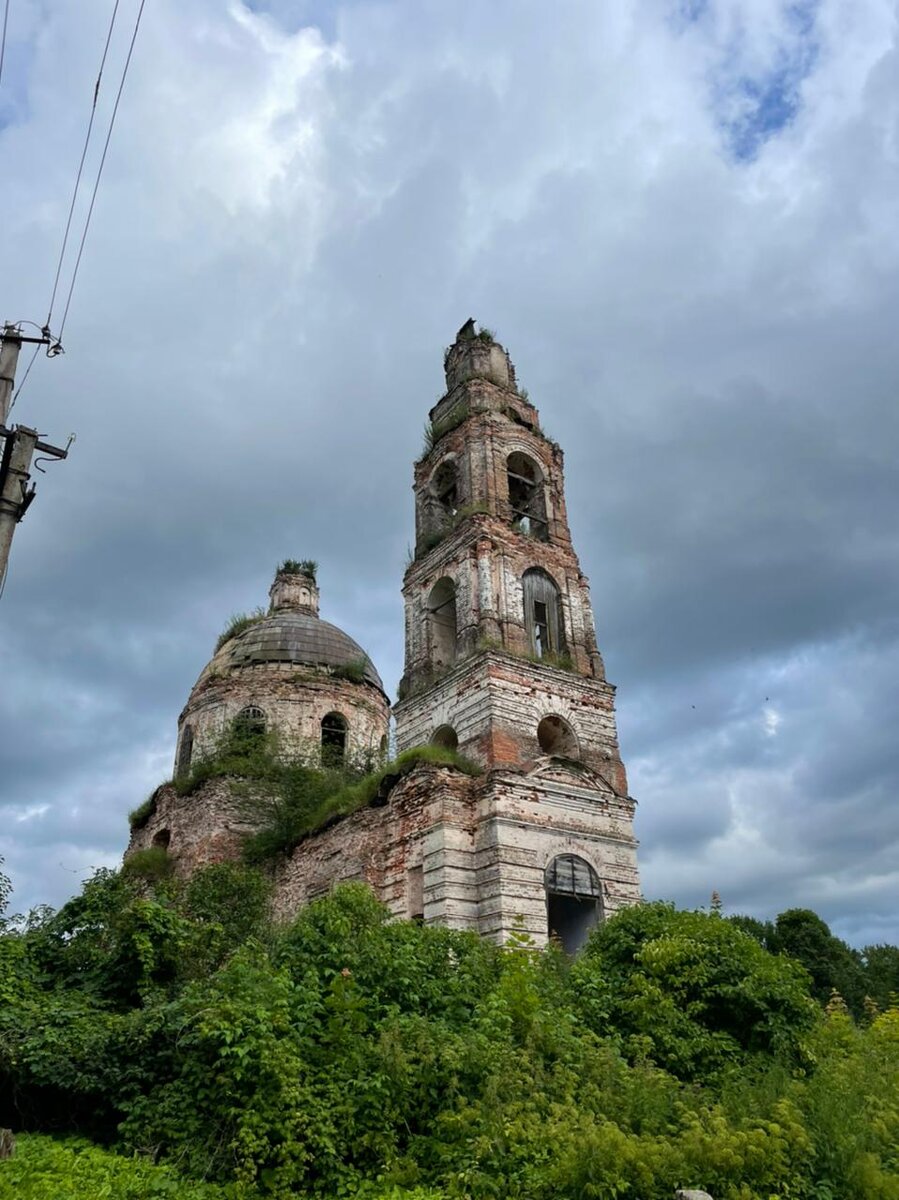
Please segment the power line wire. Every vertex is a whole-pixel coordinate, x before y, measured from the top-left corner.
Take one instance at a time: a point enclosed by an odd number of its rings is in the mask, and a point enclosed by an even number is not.
[[[0,35],[0,79],[2,79],[2,72],[5,53],[5,49],[7,30],[10,0],[5,0],[4,14],[2,30],[2,35]]]
[[[46,324],[49,328],[51,322],[52,312],[55,301],[78,193],[93,126],[102,76],[109,48],[120,0],[115,0],[94,90],[91,111],[76,177],[55,276]]]
[[[146,0],[141,0],[136,19],[134,28],[112,112],[101,158],[81,239],[57,340],[61,341],[67,317],[89,227],[100,181],[119,105],[137,36]]]

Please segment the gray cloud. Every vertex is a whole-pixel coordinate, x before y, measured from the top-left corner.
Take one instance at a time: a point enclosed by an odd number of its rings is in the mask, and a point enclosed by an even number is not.
[[[620,734],[639,808],[645,892],[703,904],[717,886],[728,905],[769,915],[791,904],[813,905],[853,941],[899,939],[895,923],[897,639],[897,347],[892,328],[899,286],[899,192],[894,154],[899,74],[890,5],[826,0],[796,22],[796,6],[770,0],[642,7],[436,4],[235,5],[159,2],[145,17],[69,322],[65,359],[39,363],[14,415],[58,438],[79,431],[71,460],[50,470],[18,536],[1,619],[15,635],[2,650],[0,840],[22,905],[64,899],[88,866],[114,862],[126,839],[125,813],[169,770],[176,716],[227,615],[263,602],[274,562],[291,553],[320,559],[324,612],[365,645],[392,687],[402,671],[401,571],[412,532],[411,471],[426,413],[441,389],[440,350],[469,313],[496,327],[552,434],[565,446],[572,532],[593,587],[601,645],[620,696]],[[102,6],[43,14],[22,3],[10,36],[10,90],[0,101],[5,314],[42,319],[105,22]]]

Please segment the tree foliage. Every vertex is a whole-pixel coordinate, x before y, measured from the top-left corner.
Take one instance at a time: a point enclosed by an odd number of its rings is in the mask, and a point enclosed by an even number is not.
[[[253,868],[225,864],[200,870],[189,882],[101,871],[64,909],[5,927],[0,939],[0,1124],[89,1142],[25,1136],[21,1158],[0,1164],[0,1197],[176,1195],[186,1200],[355,1196],[362,1200],[432,1200],[471,1197],[670,1200],[675,1187],[705,1187],[718,1200],[899,1200],[899,1013],[891,1009],[857,1024],[840,1001],[816,1007],[805,968],[719,916],[648,904],[619,914],[599,928],[574,963],[553,947],[538,953],[523,935],[501,950],[470,934],[394,920],[361,884],[344,887],[307,907],[289,926],[271,925],[268,879]]]

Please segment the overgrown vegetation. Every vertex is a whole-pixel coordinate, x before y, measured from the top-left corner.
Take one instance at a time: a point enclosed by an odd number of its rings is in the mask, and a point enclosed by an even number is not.
[[[317,577],[318,561],[309,559],[299,560],[288,558],[281,563],[278,568],[278,573],[302,575],[315,581]]]
[[[143,827],[154,813],[156,808],[155,791],[130,812],[128,817],[129,825],[132,830],[138,830]]]
[[[492,638],[480,638],[476,644],[473,652],[478,653],[491,650],[495,651],[539,665],[552,667],[569,672],[577,673],[577,667],[571,655],[567,652],[560,654],[549,652],[539,655],[533,652],[524,652],[507,647],[499,640]]]
[[[349,662],[332,667],[331,674],[335,677],[356,683],[361,683],[365,681],[367,672],[371,664],[364,656]]]
[[[424,432],[424,439],[421,458],[427,457],[434,449],[440,440],[449,433],[460,426],[469,417],[469,406],[463,403],[453,408],[451,412],[438,421],[431,421],[426,424]]]
[[[624,911],[599,927],[574,963],[553,949],[537,953],[524,938],[501,950],[471,934],[391,920],[363,885],[350,885],[311,905],[286,927],[270,924],[265,876],[247,867],[221,865],[200,870],[187,885],[168,878],[150,884],[102,871],[64,908],[0,927],[0,1124],[35,1132],[20,1138],[20,1156],[0,1164],[0,1196],[38,1200],[172,1196],[192,1200],[312,1197],[407,1200],[519,1197],[525,1200],[670,1200],[676,1186],[704,1187],[718,1200],[894,1200],[899,1196],[899,1010],[869,1011],[856,1023],[840,1000],[816,1005],[805,969],[719,915],[650,904]]]
[[[71,1137],[57,1140],[45,1135],[30,1134],[18,1138],[15,1157],[0,1164],[0,1200],[165,1200],[237,1200],[234,1187],[187,1181],[169,1166],[154,1165],[148,1158],[126,1156],[105,1150],[84,1139]]]
[[[248,613],[237,613],[232,615],[216,641],[215,652],[219,650],[229,641],[253,625],[264,619],[267,614],[265,609],[260,606]]]
[[[205,781],[226,776],[257,831],[247,839],[245,852],[248,862],[260,863],[291,850],[307,834],[374,802],[379,792],[421,763],[449,766],[469,774],[477,774],[481,769],[456,752],[434,746],[411,748],[389,763],[379,763],[380,752],[373,751],[359,760],[331,768],[318,765],[318,748],[311,748],[307,759],[285,758],[273,733],[260,734],[233,724],[221,737],[210,754],[193,762],[190,773],[173,781],[179,795],[190,795]]]
[[[176,777],[172,782],[179,795],[190,795],[203,783],[210,779],[226,776],[249,780],[276,781],[289,766],[281,757],[276,733],[262,732],[237,721],[230,724],[206,753],[193,759],[189,771]]]
[[[155,881],[170,877],[173,872],[173,864],[165,848],[161,846],[152,846],[141,849],[134,850],[123,867],[123,873],[147,880]]]
[[[476,337],[481,341],[490,344],[494,343],[496,339],[494,331],[486,327],[481,327]]]
[[[390,787],[421,763],[451,767],[470,775],[481,774],[481,768],[454,751],[430,745],[410,749],[398,755],[395,759],[360,777],[347,779],[347,772],[330,772],[295,766],[286,770],[277,786],[255,793],[247,808],[259,830],[247,839],[244,855],[249,863],[257,864],[289,852],[302,838],[342,817],[366,807],[385,797]]]
[[[558,653],[547,651],[541,655],[530,653],[515,656],[521,657],[532,663],[569,672],[576,672],[577,668],[572,657],[568,652]]]
[[[461,506],[447,522],[443,528],[431,531],[423,535],[417,545],[417,557],[422,557],[442,542],[460,526],[462,522],[474,515],[481,515],[489,513],[489,507],[482,501]]]

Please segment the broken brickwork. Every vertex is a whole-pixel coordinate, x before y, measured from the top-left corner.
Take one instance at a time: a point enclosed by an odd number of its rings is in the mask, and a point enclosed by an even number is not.
[[[241,789],[235,788],[234,782],[226,778],[214,778],[206,781],[190,795],[180,797],[172,784],[163,784],[152,795],[152,812],[141,826],[132,830],[125,859],[138,850],[161,846],[168,851],[176,876],[185,878],[198,868],[221,862],[239,860],[246,835],[254,828],[247,815]]]

